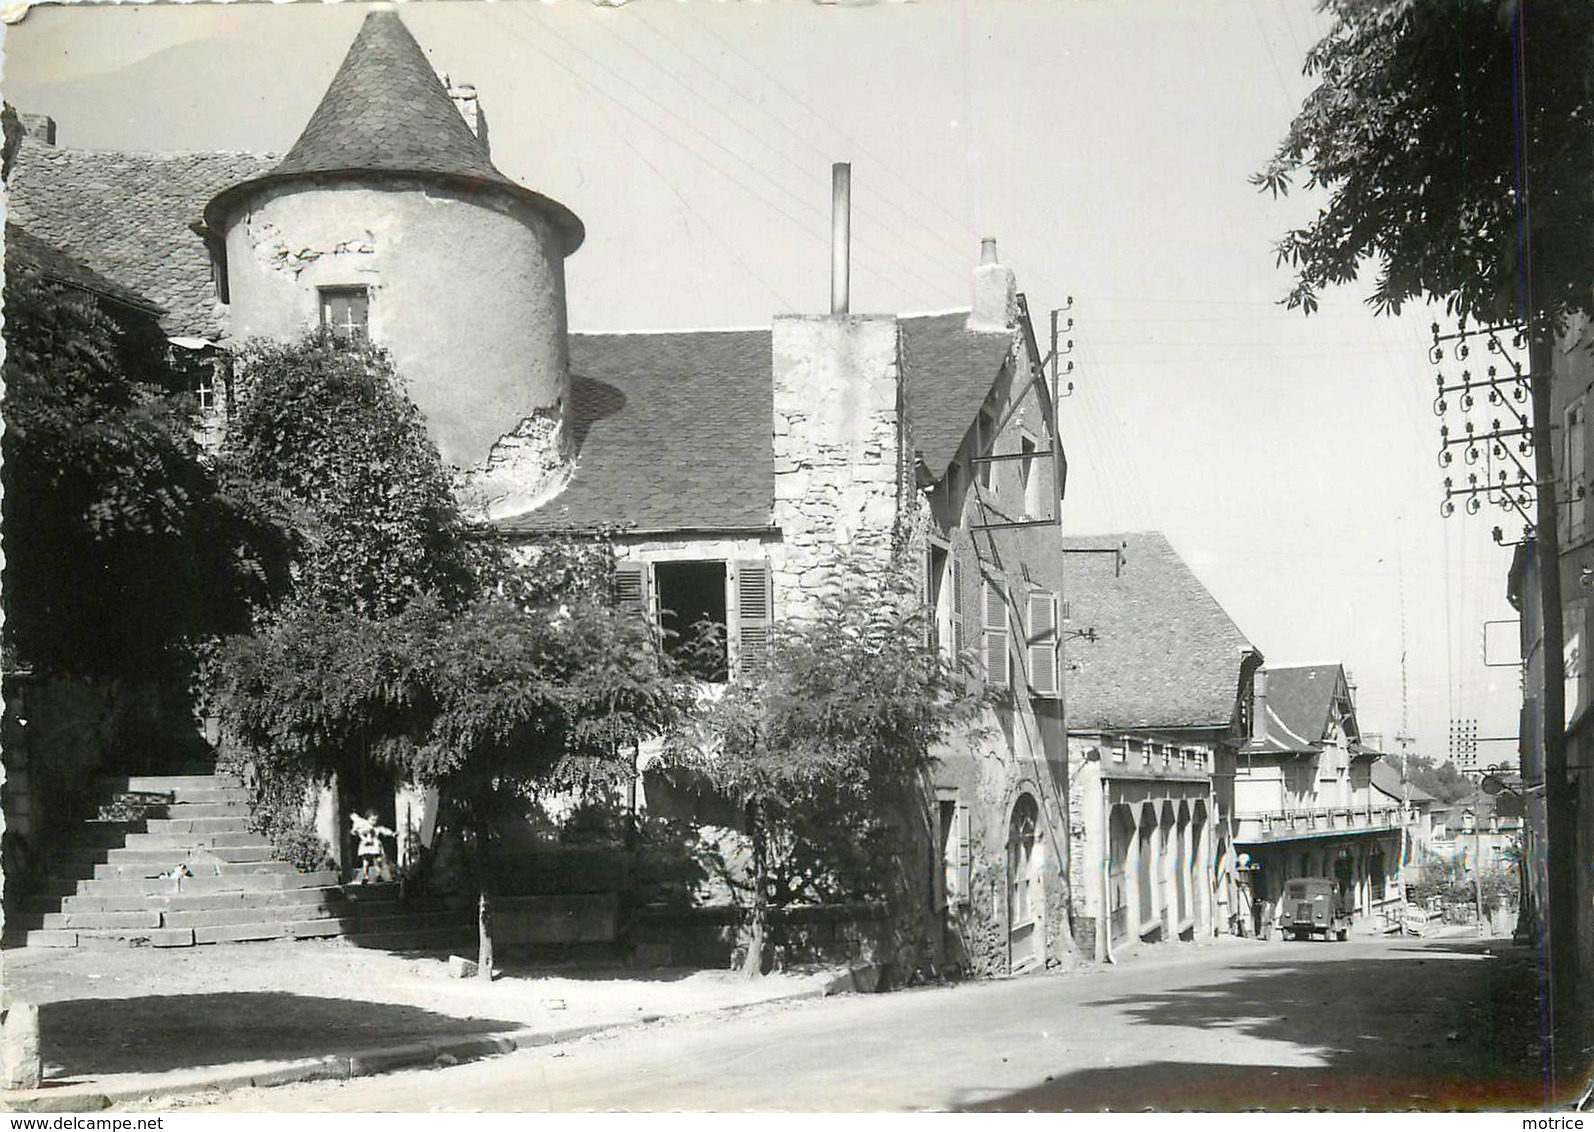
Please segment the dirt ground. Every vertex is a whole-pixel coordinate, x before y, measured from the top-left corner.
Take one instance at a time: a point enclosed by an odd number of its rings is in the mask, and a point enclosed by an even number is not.
[[[751,982],[725,971],[532,968],[505,963],[494,982],[449,977],[446,956],[364,950],[337,940],[305,940],[173,949],[125,948],[6,951],[0,954],[5,999],[38,1003],[46,1082],[64,1083],[276,1058],[299,1058],[443,1037],[627,1022],[771,1000],[820,981],[818,975],[782,974]]]

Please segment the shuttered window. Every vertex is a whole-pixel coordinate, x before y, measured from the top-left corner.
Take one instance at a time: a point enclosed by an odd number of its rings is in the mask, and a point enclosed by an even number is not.
[[[1058,595],[1045,591],[1036,591],[1028,596],[1028,666],[1031,691],[1036,696],[1054,697],[1061,695],[1058,658]]]
[[[1011,687],[1008,610],[1005,592],[1002,587],[990,579],[984,581],[984,654],[986,678],[989,684],[1003,688]]]
[[[647,613],[649,609],[647,568],[645,563],[622,562],[616,565],[613,582],[615,603],[619,608],[628,612]]]
[[[761,672],[768,665],[773,617],[771,572],[766,560],[746,560],[734,563],[734,582],[736,603],[737,649],[736,659],[738,675],[749,675]]]
[[[939,802],[944,811],[949,811],[950,825],[944,845],[943,863],[945,898],[948,906],[967,907],[971,900],[971,884],[973,851],[969,807],[958,798],[955,790]]]
[[[961,666],[963,653],[966,647],[965,630],[964,578],[962,564],[954,552],[951,562],[951,638],[952,660],[955,665]]]

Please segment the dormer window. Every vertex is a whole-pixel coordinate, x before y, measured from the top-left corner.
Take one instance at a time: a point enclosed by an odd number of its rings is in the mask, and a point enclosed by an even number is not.
[[[369,340],[369,304],[368,289],[364,286],[322,287],[319,292],[321,328],[342,343],[362,343]]]

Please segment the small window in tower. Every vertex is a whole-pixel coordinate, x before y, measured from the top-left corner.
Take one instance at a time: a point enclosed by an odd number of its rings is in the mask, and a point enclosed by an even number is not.
[[[367,287],[361,286],[320,288],[321,327],[340,342],[353,343],[368,341],[369,296]]]

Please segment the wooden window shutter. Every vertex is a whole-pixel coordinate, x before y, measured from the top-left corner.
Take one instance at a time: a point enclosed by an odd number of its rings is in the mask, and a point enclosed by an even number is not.
[[[736,667],[738,675],[760,673],[768,664],[773,620],[772,579],[769,564],[764,560],[748,560],[735,563],[735,584],[737,635]]]
[[[1028,594],[1028,660],[1030,688],[1035,695],[1053,697],[1061,695],[1058,658],[1058,597],[1044,590]]]
[[[647,564],[634,562],[616,563],[613,581],[614,597],[617,606],[626,612],[648,613],[650,608]]]
[[[956,866],[953,876],[955,891],[949,894],[949,900],[960,906],[968,906],[971,901],[971,887],[973,852],[970,813],[968,805],[958,801],[955,812]]]
[[[965,648],[965,611],[963,587],[963,572],[961,560],[957,557],[954,549],[951,561],[951,644],[954,664],[961,665],[961,658]]]
[[[990,579],[984,581],[984,648],[985,670],[988,683],[1005,688],[1011,686],[1008,615],[1006,596],[1002,587]]]

